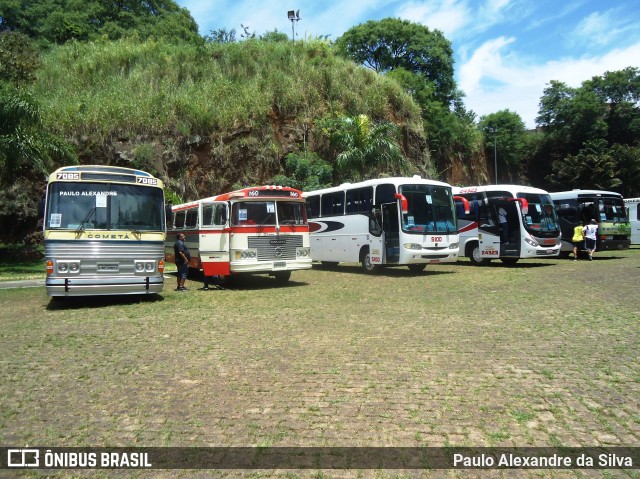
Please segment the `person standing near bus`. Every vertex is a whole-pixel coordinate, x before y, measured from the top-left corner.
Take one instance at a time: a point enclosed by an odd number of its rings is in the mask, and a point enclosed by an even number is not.
[[[502,243],[508,243],[509,239],[508,225],[507,218],[507,213],[506,209],[501,205],[498,210],[498,220],[501,239]]]
[[[578,255],[584,241],[584,237],[583,232],[584,224],[581,220],[578,226],[574,227],[574,233],[572,239],[573,245],[574,261],[578,261]]]
[[[591,262],[593,254],[596,249],[597,233],[598,227],[597,223],[595,219],[591,219],[590,224],[583,227],[583,232],[585,239],[585,249],[587,252]]]
[[[191,258],[189,250],[185,243],[185,237],[184,233],[178,233],[176,241],[174,244],[174,249],[175,263],[177,267],[177,286],[176,291],[189,291],[184,285],[188,274],[188,262]]]

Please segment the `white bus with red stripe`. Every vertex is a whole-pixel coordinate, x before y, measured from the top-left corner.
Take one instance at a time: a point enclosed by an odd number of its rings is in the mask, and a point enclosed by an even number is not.
[[[384,265],[405,265],[413,272],[421,272],[427,264],[456,262],[458,254],[458,234],[451,186],[446,183],[425,179],[415,176],[377,179],[343,185],[304,193],[307,203],[311,236],[311,255],[314,261],[319,261],[328,266],[334,266],[341,262],[359,262],[367,273],[374,272]]]
[[[553,202],[547,191],[532,187],[516,185],[489,185],[485,186],[453,187],[456,198],[465,198],[468,202],[469,212],[465,213],[460,203],[458,209],[458,226],[460,233],[460,251],[476,265],[488,264],[491,259],[498,259],[507,264],[513,264],[522,258],[556,257],[560,254],[561,240],[560,227]],[[500,209],[506,216],[506,226],[501,225],[499,221]]]
[[[227,276],[245,273],[268,273],[281,282],[288,281],[293,270],[311,269],[309,234],[305,202],[300,191],[289,187],[273,186],[260,186],[247,188],[183,204],[173,206],[165,246],[166,260],[175,261],[173,245],[179,232],[184,233],[192,257],[189,266],[202,271],[205,276]]]

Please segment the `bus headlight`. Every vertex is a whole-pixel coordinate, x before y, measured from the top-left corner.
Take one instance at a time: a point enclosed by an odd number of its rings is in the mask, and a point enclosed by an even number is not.
[[[524,241],[528,244],[533,247],[537,247],[540,245],[536,241],[530,238],[524,238]]]
[[[305,258],[310,256],[310,247],[299,247],[297,248],[296,249],[296,256],[299,257]]]
[[[156,270],[156,260],[135,260],[134,265],[135,273],[140,274],[146,273],[146,274],[150,273],[154,273]]]
[[[68,264],[65,262],[58,262],[57,265],[58,272],[62,273],[66,273],[68,270]]]
[[[421,244],[411,243],[407,243],[403,244],[403,247],[410,250],[422,250],[422,246]]]
[[[60,262],[60,260],[57,264],[57,271],[60,273],[79,273],[80,269],[80,261],[66,261]]]
[[[70,262],[69,265],[69,270],[71,273],[75,273],[79,272],[80,268],[79,263],[77,262]]]
[[[458,249],[459,247],[459,243],[452,243],[449,245],[449,249]]]
[[[248,249],[244,250],[236,250],[233,252],[232,257],[236,260],[252,260],[256,259],[257,255],[257,250],[255,249]]]

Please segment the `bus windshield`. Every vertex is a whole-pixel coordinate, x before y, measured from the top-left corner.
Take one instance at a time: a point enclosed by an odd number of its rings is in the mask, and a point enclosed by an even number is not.
[[[413,185],[401,185],[398,190],[408,200],[408,213],[402,215],[402,230],[408,233],[420,234],[435,233],[457,233],[455,222],[454,207],[450,188],[444,186],[417,184]]]
[[[598,203],[599,211],[599,220],[600,222],[604,221],[618,223],[624,223],[628,222],[625,206],[623,200],[619,198],[600,198]]]
[[[550,195],[546,194],[525,193],[519,193],[516,197],[526,199],[528,203],[528,212],[523,217],[524,226],[528,233],[538,236],[553,237],[559,234],[559,227],[555,209],[552,201]]]
[[[295,225],[303,225],[307,223],[305,204],[301,202],[285,201],[246,201],[234,203],[232,207],[232,220],[231,224],[235,226],[242,225],[251,225],[274,226],[279,222],[280,224]]]
[[[55,182],[49,185],[45,229],[117,230],[164,231],[164,204],[163,193],[161,188],[133,185],[96,183]]]

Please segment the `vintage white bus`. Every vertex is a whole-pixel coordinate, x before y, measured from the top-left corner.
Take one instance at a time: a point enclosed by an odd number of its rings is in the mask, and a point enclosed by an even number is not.
[[[549,193],[556,207],[562,231],[563,240],[562,247],[563,252],[568,252],[572,249],[571,241],[574,227],[582,222],[586,225],[594,218],[598,224],[597,250],[609,250],[626,249],[630,247],[631,228],[628,220],[624,202],[621,194],[615,192],[599,190],[575,190]]]
[[[423,179],[418,176],[374,179],[356,183],[347,183],[339,186],[304,193],[307,203],[310,225],[311,243],[311,255],[314,261],[319,261],[328,266],[334,266],[341,262],[359,262],[366,273],[374,272],[384,265],[391,266],[405,265],[413,272],[421,272],[428,264],[456,262],[458,254],[458,234],[451,186],[442,182]]]
[[[458,209],[458,226],[460,233],[460,250],[475,265],[483,265],[494,259],[499,259],[506,264],[515,264],[519,259],[526,258],[554,257],[559,255],[561,242],[559,225],[554,206],[548,192],[533,187],[514,185],[489,185],[485,186],[454,187],[453,190],[457,197],[465,198],[469,203],[469,213],[464,212],[461,203]]]
[[[305,204],[301,191],[289,187],[273,186],[260,186],[246,188],[182,204],[172,206],[172,218],[165,245],[166,261],[175,261],[173,245],[179,232],[185,233],[185,242],[191,253],[190,268],[198,269],[206,276],[220,276],[227,277],[244,273],[267,273],[280,282],[287,282],[294,270],[310,269],[312,265],[310,254],[309,233]]]
[[[629,219],[631,230],[630,238],[631,244],[636,245],[640,245],[640,198],[630,198],[628,199],[624,199],[627,214],[627,218]]]
[[[44,235],[46,270],[46,289],[49,296],[115,295],[159,293],[163,288],[165,225],[163,182],[147,172],[119,167],[86,165],[60,168],[49,176],[44,208]]]

